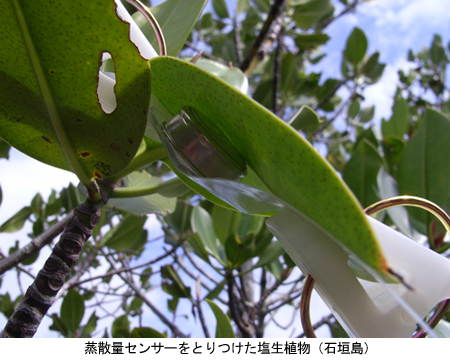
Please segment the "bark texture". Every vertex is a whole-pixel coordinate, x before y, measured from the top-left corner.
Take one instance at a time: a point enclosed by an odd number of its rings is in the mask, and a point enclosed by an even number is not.
[[[85,203],[78,205],[75,209],[72,217],[67,224],[52,252],[43,267],[39,272],[35,280],[27,290],[22,300],[0,334],[1,338],[26,338],[33,337],[46,313],[55,300],[56,295],[63,285],[66,277],[77,262],[82,249],[85,243],[91,235],[92,231],[99,221],[101,212],[99,206],[86,201]]]

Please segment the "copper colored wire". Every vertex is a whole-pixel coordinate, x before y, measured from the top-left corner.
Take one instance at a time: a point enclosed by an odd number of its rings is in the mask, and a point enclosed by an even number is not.
[[[398,196],[382,200],[366,208],[364,211],[367,215],[372,215],[380,211],[397,206],[409,206],[418,207],[430,212],[438,218],[444,226],[446,231],[450,233],[450,217],[445,211],[435,204],[425,199],[413,196]],[[312,292],[315,282],[311,275],[308,274],[305,281],[300,307],[300,311],[301,321],[305,336],[309,338],[317,338],[311,323],[309,308]],[[450,299],[446,299],[438,304],[435,311],[432,316],[428,319],[427,324],[432,328],[434,328],[444,316],[446,311],[450,306]],[[427,336],[427,331],[422,329],[413,335],[414,338],[422,338]]]

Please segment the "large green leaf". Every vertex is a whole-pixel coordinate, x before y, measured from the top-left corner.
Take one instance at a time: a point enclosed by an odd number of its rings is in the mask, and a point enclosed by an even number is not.
[[[86,182],[93,177],[103,177],[119,171],[129,163],[138,149],[145,129],[147,110],[150,94],[150,71],[148,63],[140,56],[136,47],[129,39],[129,25],[117,17],[115,3],[109,0],[89,1],[39,1],[7,0],[0,3],[0,33],[4,34],[0,48],[0,137],[24,153],[45,163],[74,172]],[[114,62],[116,82],[114,90],[117,103],[115,110],[109,114],[105,113],[100,105],[97,91],[102,54],[106,52],[110,53]]]
[[[167,48],[167,54],[173,56],[177,56],[201,14],[208,0],[192,0],[188,1],[178,0],[167,0],[156,6],[150,9],[157,21],[164,35]],[[159,47],[152,27],[141,13],[138,12],[132,15],[134,19],[155,49]]]
[[[448,160],[450,152],[450,144],[448,140],[448,134],[450,134],[450,121],[448,117],[434,110],[428,110],[423,118],[421,126],[415,133],[404,149],[398,165],[398,186],[400,194],[404,194],[413,195],[425,198],[435,203],[448,211],[448,200],[450,196],[450,163]],[[428,223],[430,218],[427,213],[420,209],[408,209],[415,219],[424,224]]]
[[[217,78],[190,63],[170,57],[159,57],[151,60],[152,72],[152,91],[162,104],[174,115],[184,106],[190,106],[206,115],[203,125],[212,130],[212,121],[217,129],[231,142],[250,168],[262,181],[273,194],[300,211],[327,231],[370,266],[384,273],[388,270],[376,239],[358,202],[339,176],[317,151],[292,128],[256,102]]]

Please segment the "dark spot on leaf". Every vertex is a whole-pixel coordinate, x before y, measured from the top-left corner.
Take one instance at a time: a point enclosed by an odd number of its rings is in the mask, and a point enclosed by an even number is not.
[[[126,156],[129,157],[130,157],[130,156],[129,152],[126,152]]]
[[[121,147],[121,146],[116,144],[112,144],[111,143],[110,148],[115,151],[120,151]]]
[[[128,142],[132,144],[134,143],[134,140],[132,138],[128,138]]]
[[[51,143],[50,139],[48,137],[44,136],[42,136],[42,140],[43,139],[49,143]]]
[[[86,151],[84,152],[79,152],[79,156],[83,158],[87,158],[91,156],[91,153]]]
[[[102,178],[102,176],[99,172],[95,171],[94,172],[94,176],[98,178]]]
[[[76,120],[77,122],[81,122],[81,119],[77,118]]]

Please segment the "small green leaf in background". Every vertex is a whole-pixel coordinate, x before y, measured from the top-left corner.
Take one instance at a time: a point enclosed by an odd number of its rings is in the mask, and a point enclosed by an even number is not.
[[[229,14],[225,0],[212,0],[212,2],[213,8],[216,14],[221,18],[228,18],[229,16]]]
[[[392,113],[391,117],[388,122],[383,118],[382,125],[382,133],[385,138],[389,137],[393,137],[403,139],[408,127],[408,106],[407,102],[403,97],[401,93],[401,89],[398,88],[394,98],[394,102],[392,108]]]
[[[379,56],[380,56],[379,52],[376,52],[370,56],[364,63],[361,70],[362,74],[366,77],[369,83],[373,84],[379,81],[383,73],[385,66],[385,64],[383,64],[379,63]]]
[[[370,106],[365,108],[360,112],[359,121],[360,122],[364,124],[372,120],[375,114],[375,108],[374,106]]]
[[[297,1],[298,5],[293,6],[295,10],[293,18],[297,26],[303,30],[307,30],[319,21],[323,19],[332,15],[334,11],[334,6],[330,0],[307,0],[305,1]]]
[[[366,140],[360,142],[352,156],[344,168],[343,175],[344,180],[364,207],[371,205],[379,200],[377,193],[377,175],[383,163],[381,155],[375,147]]]
[[[366,36],[363,31],[356,26],[348,38],[344,52],[344,58],[350,62],[354,66],[355,70],[363,60],[367,50],[368,42]]]
[[[30,216],[33,212],[31,207],[30,206],[26,206],[21,209],[14,215],[5,222],[0,226],[0,232],[12,233],[18,231],[23,227],[25,222]]]
[[[137,328],[133,328],[130,334],[131,339],[132,338],[167,338],[167,336],[150,327],[135,327]]]
[[[240,212],[224,208],[220,206],[215,205],[212,210],[211,214],[213,222],[214,231],[221,243],[224,244],[229,235],[236,232],[242,214]]]
[[[182,280],[172,266],[167,265],[162,267],[161,274],[162,278],[172,281],[168,286],[163,287],[167,292],[175,297],[191,298],[191,291],[190,287],[185,286]]]
[[[247,78],[241,70],[237,68],[226,66],[222,64],[208,59],[200,58],[196,63],[196,65],[214,75],[215,75],[226,82],[244,93],[248,93],[248,82]]]
[[[164,213],[170,213],[174,211],[176,206],[176,197],[167,197],[157,193],[155,194],[143,196],[127,198],[111,198],[108,203],[111,207],[129,212],[137,216],[141,216],[155,212]],[[125,186],[130,188],[153,187],[155,188],[162,183],[162,179],[158,177],[152,176],[146,171],[141,172],[137,171],[130,174],[123,179]]]
[[[146,217],[138,217],[130,214],[125,216],[118,225],[105,234],[100,245],[107,246],[111,249],[118,251],[135,250],[141,242],[143,230],[143,227],[147,219]]]
[[[327,34],[321,33],[316,33],[312,34],[302,34],[296,35],[295,40],[296,45],[301,48],[305,49],[309,49],[317,47],[321,45],[324,45],[330,38]]]
[[[434,64],[438,66],[448,61],[448,60],[444,47],[442,43],[442,36],[435,34],[431,46],[429,50],[429,54],[430,58],[433,63]]]
[[[212,301],[206,298],[206,300],[214,314],[217,322],[216,328],[216,332],[215,337],[218,338],[236,338],[236,336],[230,322],[229,318],[223,312],[218,305],[217,305]]]
[[[95,330],[97,326],[97,323],[99,319],[96,315],[94,310],[94,312],[91,315],[86,324],[80,327],[80,333],[79,337],[90,337],[90,336]]]
[[[307,131],[310,132],[314,131],[318,129],[321,123],[320,119],[316,112],[309,107],[304,104],[299,110],[291,119],[288,124],[297,130]]]
[[[83,297],[75,290],[71,288],[65,296],[61,306],[60,317],[61,315],[61,321],[66,325],[69,332],[73,335],[79,327],[85,312],[85,307]]]
[[[164,35],[167,48],[167,54],[170,56],[177,56],[181,50],[185,42],[201,14],[208,0],[192,0],[188,1],[180,0],[167,0],[156,6],[149,9],[156,19]],[[158,44],[153,29],[144,16],[139,12],[132,14],[135,21],[155,49],[158,49]]]
[[[449,212],[450,182],[450,163],[449,159],[450,149],[450,143],[448,140],[448,134],[450,134],[450,121],[448,117],[439,112],[432,110],[428,110],[425,114],[420,127],[414,134],[404,149],[398,165],[398,174],[397,178],[399,191],[400,194],[414,195],[430,200]],[[417,220],[427,226],[431,220],[431,216],[422,210],[413,208],[408,208],[409,213]],[[425,229],[417,229],[423,231]]]
[[[111,336],[114,338],[126,338],[130,337],[130,323],[128,319],[127,315],[122,315],[115,319],[113,323],[112,322],[111,332]]]
[[[206,210],[199,206],[195,206],[193,210],[191,216],[191,226],[193,231],[197,233],[200,237],[206,248],[210,254],[218,260],[221,261],[218,249],[218,240],[215,233],[214,228],[213,222],[210,214]]]

